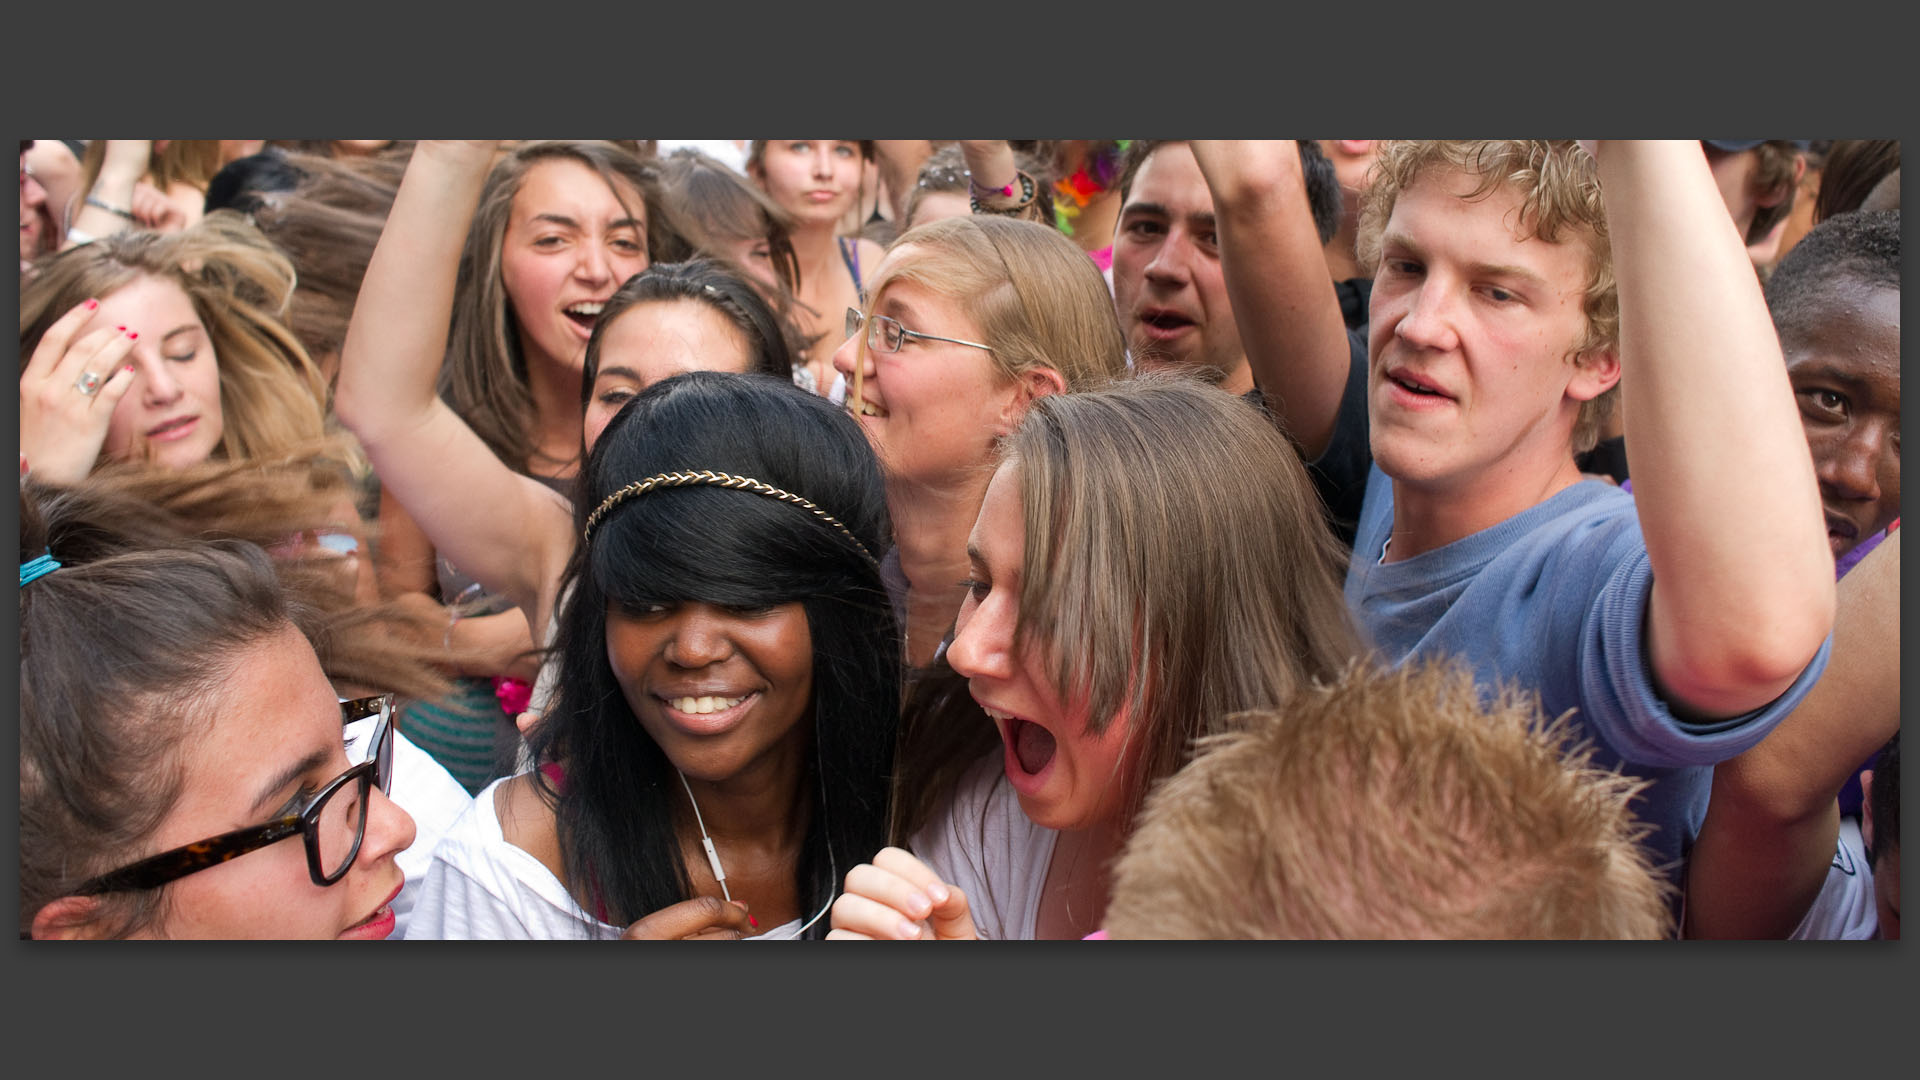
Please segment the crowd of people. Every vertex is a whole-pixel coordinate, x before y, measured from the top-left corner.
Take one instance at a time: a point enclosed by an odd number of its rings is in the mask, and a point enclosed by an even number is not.
[[[1893,938],[1899,937],[1899,143],[1885,140],[1597,141],[32,140],[21,151],[21,937],[44,938],[664,939]]]

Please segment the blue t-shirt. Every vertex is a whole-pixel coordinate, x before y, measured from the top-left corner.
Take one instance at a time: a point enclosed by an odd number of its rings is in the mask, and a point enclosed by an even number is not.
[[[1470,664],[1483,688],[1504,682],[1538,692],[1547,718],[1574,710],[1575,735],[1596,742],[1595,763],[1654,781],[1635,804],[1635,812],[1655,830],[1646,842],[1656,862],[1675,876],[1705,816],[1713,764],[1754,746],[1800,702],[1827,664],[1831,637],[1790,688],[1767,707],[1739,717],[1697,724],[1677,719],[1655,691],[1644,631],[1653,576],[1632,497],[1603,481],[1583,481],[1490,528],[1434,550],[1392,563],[1380,562],[1392,525],[1392,481],[1371,466],[1345,589],[1350,608],[1384,661],[1397,664],[1409,658],[1453,654]]]

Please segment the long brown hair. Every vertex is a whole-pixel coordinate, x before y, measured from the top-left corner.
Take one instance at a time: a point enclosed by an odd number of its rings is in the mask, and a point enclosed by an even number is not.
[[[406,158],[387,154],[337,159],[289,152],[284,160],[303,176],[292,191],[263,193],[250,219],[286,255],[296,270],[296,285],[292,293],[286,322],[312,357],[319,358],[340,351],[366,269],[384,226],[406,165]]]
[[[631,214],[645,219],[649,262],[680,261],[690,252],[664,196],[656,168],[613,142],[548,140],[520,143],[495,165],[486,182],[461,257],[446,359],[441,371],[440,392],[449,405],[506,465],[524,472],[534,454],[538,419],[515,317],[502,274],[502,249],[514,199],[529,171],[538,164],[558,160],[576,161],[595,171]],[[623,183],[639,193],[643,206],[626,207]]]
[[[1324,524],[1310,479],[1282,433],[1242,400],[1191,378],[1155,373],[1098,390],[1039,398],[1004,446],[1003,465],[1018,468],[1025,542],[1016,647],[1037,649],[1061,701],[1080,703],[1087,729],[1097,733],[1124,711],[1139,741],[1140,782],[1125,806],[1129,820],[1153,783],[1171,774],[1186,760],[1196,737],[1222,729],[1226,716],[1249,709],[1282,707],[1304,688],[1337,675],[1361,650],[1340,589],[1341,553]],[[970,718],[930,725],[909,714],[899,793],[905,832],[926,819],[993,739],[993,728],[974,706]],[[965,712],[952,682],[923,692]]]

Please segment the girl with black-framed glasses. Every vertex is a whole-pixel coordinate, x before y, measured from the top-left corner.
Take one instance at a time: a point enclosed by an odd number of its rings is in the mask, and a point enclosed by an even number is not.
[[[391,696],[341,701],[306,634],[326,623],[259,546],[238,540],[116,547],[59,524],[57,497],[30,490],[22,498],[21,621],[21,936],[40,938],[385,938],[392,933],[404,876],[396,857],[415,840],[415,823],[385,795],[392,771]],[[53,528],[42,524],[42,501],[56,502]]]

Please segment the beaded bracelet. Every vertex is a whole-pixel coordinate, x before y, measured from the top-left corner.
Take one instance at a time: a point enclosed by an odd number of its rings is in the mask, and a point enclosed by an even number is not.
[[[1008,207],[991,207],[983,205],[979,199],[980,188],[976,186],[969,174],[969,205],[973,213],[989,213],[1013,216],[1021,214],[1034,200],[1037,194],[1037,187],[1032,177],[1022,171],[1017,170],[1016,175],[1022,189],[1021,199]],[[1010,182],[1004,189],[984,189],[994,195],[1011,196],[1013,186]]]

